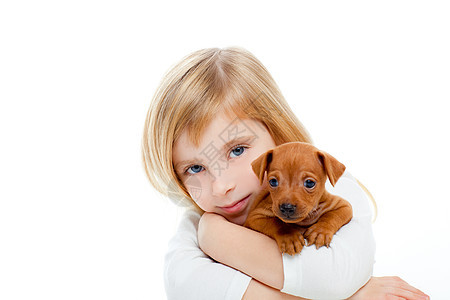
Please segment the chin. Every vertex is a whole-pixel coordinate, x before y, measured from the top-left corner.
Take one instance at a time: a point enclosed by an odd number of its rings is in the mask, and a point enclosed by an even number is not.
[[[233,223],[241,226],[245,223],[247,217],[246,213],[245,215],[242,215],[234,217],[230,217],[226,218],[229,219],[227,220]]]

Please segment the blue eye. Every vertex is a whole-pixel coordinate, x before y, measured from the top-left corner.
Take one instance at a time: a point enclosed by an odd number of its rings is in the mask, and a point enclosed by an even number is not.
[[[236,154],[234,155],[239,156],[243,154],[244,150],[245,149],[249,147],[241,146],[237,146],[239,147],[236,147],[231,150],[231,154]]]
[[[308,179],[304,181],[304,186],[309,189],[310,189],[314,188],[316,184],[313,180]]]
[[[269,180],[269,182],[270,186],[275,187],[279,186],[278,185],[278,183],[277,179],[273,178]]]
[[[188,167],[186,170],[187,173],[192,174],[196,174],[200,172],[203,167],[199,165],[195,165]],[[189,170],[192,170],[193,172],[194,173],[190,173]],[[197,169],[197,171],[194,170]]]

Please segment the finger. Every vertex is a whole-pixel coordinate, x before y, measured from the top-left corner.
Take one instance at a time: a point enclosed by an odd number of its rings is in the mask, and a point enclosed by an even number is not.
[[[425,294],[421,293],[416,293],[409,290],[406,290],[402,288],[398,287],[390,287],[389,290],[388,295],[394,297],[393,299],[395,299],[395,297],[399,297],[400,299],[417,300],[422,300],[429,299]]]
[[[386,296],[386,299],[389,300],[402,300],[406,299],[395,295],[390,294]]]
[[[423,293],[418,293],[407,290],[402,289],[400,288],[396,288],[395,290],[394,288],[394,293],[396,296],[400,296],[406,299],[411,300],[424,300],[429,298]]]
[[[421,297],[426,296],[427,296],[425,293],[418,289],[410,285],[405,281],[400,278],[396,277],[395,279],[398,285],[398,288],[402,289],[404,292],[404,293],[408,294],[409,293],[410,295],[413,294],[421,296]],[[422,297],[421,299],[423,299]]]
[[[409,291],[401,290],[396,289],[391,292],[393,293],[388,295],[394,297],[393,299],[397,299],[396,297],[400,298],[398,299],[416,300],[421,300],[430,299],[424,295],[420,294],[416,294]]]

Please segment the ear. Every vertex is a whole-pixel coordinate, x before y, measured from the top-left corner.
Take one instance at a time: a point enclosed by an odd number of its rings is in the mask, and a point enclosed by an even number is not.
[[[273,150],[270,150],[261,155],[251,163],[253,171],[257,176],[259,178],[261,186],[263,184],[264,176],[265,173],[268,169],[269,165],[272,160],[272,158]]]
[[[331,155],[323,151],[318,151],[318,155],[319,159],[323,166],[332,186],[336,185],[335,184],[345,171],[346,167]]]

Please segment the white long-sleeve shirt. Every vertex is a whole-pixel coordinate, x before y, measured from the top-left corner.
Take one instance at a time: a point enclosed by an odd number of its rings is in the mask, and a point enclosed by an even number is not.
[[[330,248],[322,247],[317,250],[314,245],[303,248],[300,254],[293,256],[283,253],[284,284],[282,292],[310,299],[343,299],[352,295],[369,280],[372,274],[375,254],[375,243],[371,224],[372,214],[368,199],[354,178],[346,171],[333,188],[328,181],[325,188],[331,193],[342,197],[351,203],[353,210],[353,217],[351,221],[337,232],[331,242]],[[227,299],[234,300],[241,299],[247,288],[251,278],[245,274],[232,268],[214,261],[200,250],[197,238],[198,225],[201,215],[193,210],[187,210],[184,214],[176,233],[169,243],[168,251],[165,258],[165,286],[168,299],[200,300],[207,299]]]

